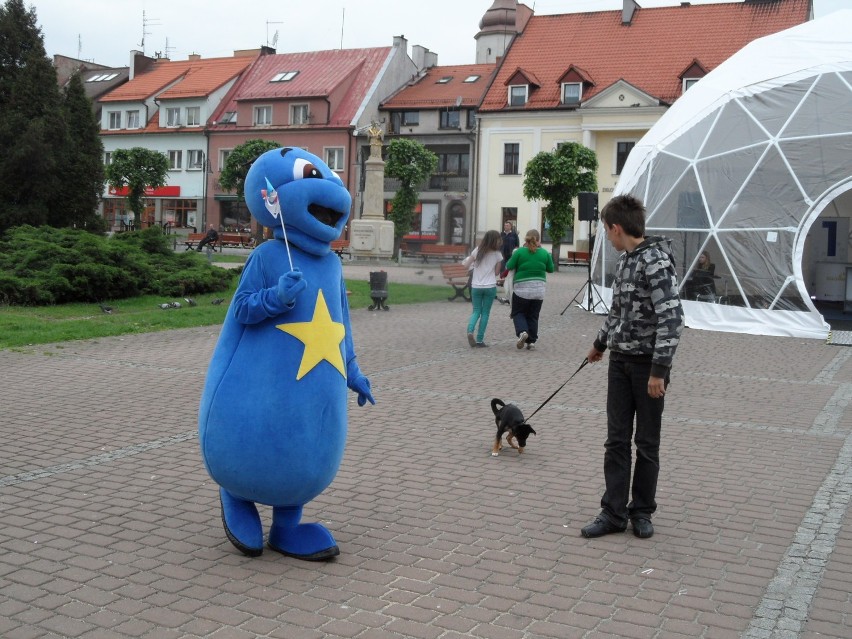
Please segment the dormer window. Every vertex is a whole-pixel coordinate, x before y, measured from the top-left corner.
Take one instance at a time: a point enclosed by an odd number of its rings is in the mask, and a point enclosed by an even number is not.
[[[527,103],[528,95],[528,85],[513,85],[509,87],[509,93],[508,100],[509,106],[522,106]]]
[[[588,72],[572,64],[568,68],[558,80],[560,87],[560,104],[575,107],[579,105],[583,98],[584,91],[592,91],[595,85]]]
[[[696,59],[695,58],[681,73],[678,77],[682,80],[682,92],[684,93],[708,73],[707,68]]]
[[[287,71],[280,73],[276,74],[269,82],[288,82],[295,78],[299,71]]]
[[[579,104],[582,96],[582,83],[576,82],[567,82],[562,84],[562,104]]]
[[[219,121],[220,124],[224,124],[235,123],[237,114],[236,111],[230,111],[224,113]]]
[[[520,107],[526,105],[529,101],[531,91],[538,89],[541,85],[540,81],[530,72],[519,68],[509,76],[505,83],[508,88],[508,105],[511,107]]]

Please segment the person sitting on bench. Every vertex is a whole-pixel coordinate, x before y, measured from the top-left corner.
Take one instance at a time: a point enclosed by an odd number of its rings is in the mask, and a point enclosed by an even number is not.
[[[211,224],[206,234],[199,242],[196,250],[200,252],[205,245],[212,242],[216,242],[219,237],[218,233],[212,224]]]

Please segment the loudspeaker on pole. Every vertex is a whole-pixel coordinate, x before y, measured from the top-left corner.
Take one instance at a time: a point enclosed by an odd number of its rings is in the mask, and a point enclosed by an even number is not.
[[[582,192],[578,194],[578,219],[581,221],[596,221],[598,216],[598,193],[594,192]]]

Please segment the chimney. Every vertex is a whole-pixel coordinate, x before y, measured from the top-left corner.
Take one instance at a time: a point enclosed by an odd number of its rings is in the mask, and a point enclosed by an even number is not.
[[[404,35],[398,36],[393,36],[393,46],[402,48],[407,54],[407,40]]]
[[[632,19],[636,10],[640,8],[638,4],[633,0],[623,0],[622,19],[622,26],[628,26],[632,23]]]
[[[437,65],[437,54],[420,45],[413,45],[412,48],[411,58],[419,72],[426,70]]]
[[[200,54],[192,53],[194,54],[189,54],[188,59],[190,61],[196,61],[201,60],[201,56]]]

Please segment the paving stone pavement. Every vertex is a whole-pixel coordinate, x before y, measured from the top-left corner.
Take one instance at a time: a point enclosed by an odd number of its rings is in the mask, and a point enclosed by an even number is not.
[[[0,351],[0,436],[0,638],[289,638],[556,639],[612,637],[799,638],[852,637],[852,530],[848,516],[852,483],[852,349],[808,340],[686,330],[677,356],[665,414],[655,536],[641,541],[629,532],[587,541],[578,532],[599,510],[605,428],[605,363],[585,367],[532,421],[537,431],[522,457],[512,451],[491,457],[492,396],[517,403],[528,415],[576,370],[603,318],[567,305],[585,280],[585,270],[568,268],[550,277],[538,351],[517,350],[506,306],[495,305],[483,349],[470,349],[464,336],[469,306],[461,301],[394,307],[393,282],[442,282],[437,265],[396,266],[345,262],[346,276],[367,279],[370,270],[388,270],[390,311],[352,310],[352,326],[361,367],[371,378],[378,405],[360,408],[351,397],[349,438],[342,466],[332,486],[305,509],[305,516],[325,523],[337,538],[342,554],[328,563],[306,563],[267,550],[260,558],[245,558],[225,539],[216,491],[200,460],[196,436],[196,414],[205,372],[218,332],[218,326]]]

